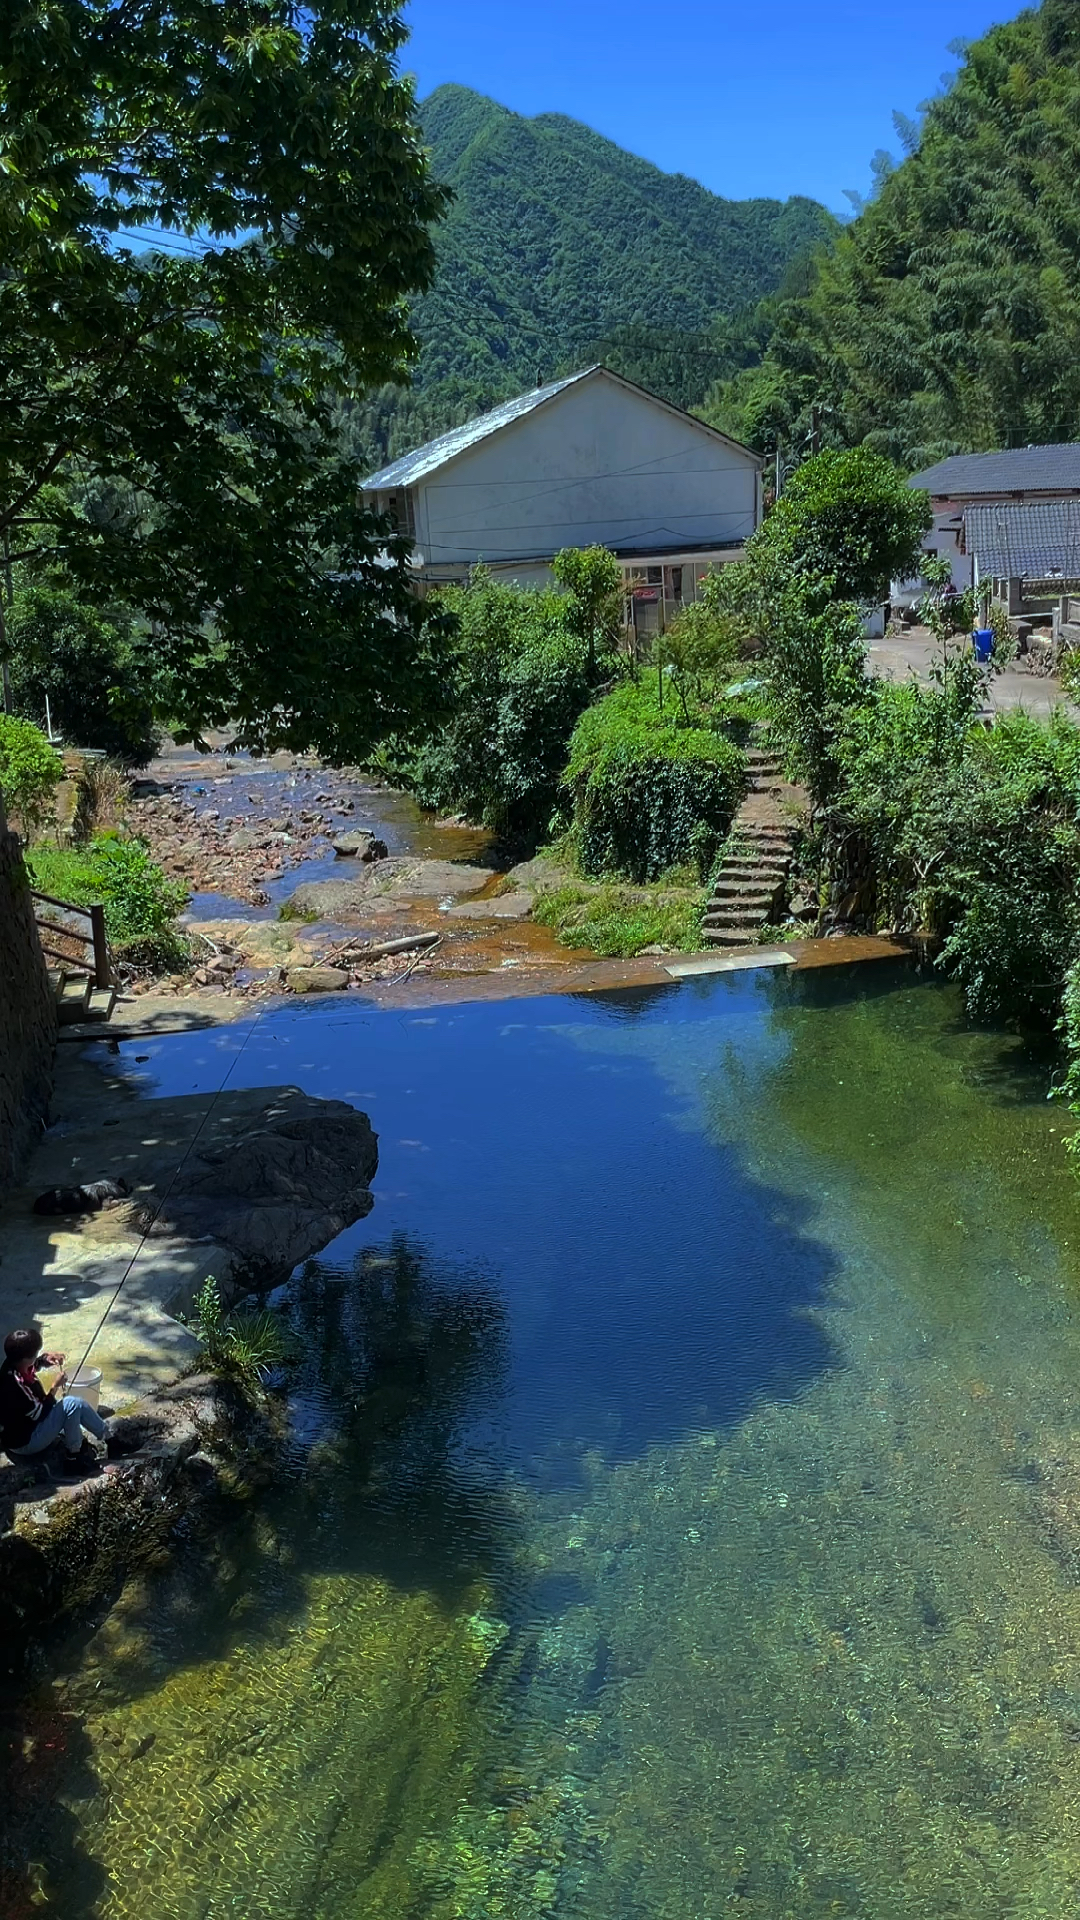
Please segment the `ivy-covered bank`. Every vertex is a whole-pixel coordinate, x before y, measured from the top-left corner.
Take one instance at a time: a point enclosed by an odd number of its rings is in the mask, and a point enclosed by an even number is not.
[[[613,555],[596,548],[566,551],[554,557],[555,589],[533,590],[501,585],[479,567],[466,587],[446,589],[440,598],[456,629],[453,680],[445,723],[420,741],[392,741],[379,759],[381,769],[432,808],[492,828],[511,855],[530,854],[547,843],[553,856],[551,885],[542,885],[535,918],[555,929],[566,944],[629,955],[650,944],[697,947],[705,888],[746,785],[745,743],[758,709],[741,687],[747,624],[720,604],[715,581],[654,645],[647,661],[633,661],[620,648],[621,574]]]

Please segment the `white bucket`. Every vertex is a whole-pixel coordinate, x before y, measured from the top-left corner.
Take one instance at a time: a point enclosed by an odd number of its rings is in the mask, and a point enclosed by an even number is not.
[[[88,1406],[96,1410],[99,1405],[102,1371],[91,1366],[80,1370],[65,1390],[85,1402]]]

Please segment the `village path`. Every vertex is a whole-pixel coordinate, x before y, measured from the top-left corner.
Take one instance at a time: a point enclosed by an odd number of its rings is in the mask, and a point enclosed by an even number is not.
[[[990,679],[987,704],[993,711],[1000,712],[1021,708],[1038,718],[1046,720],[1055,707],[1064,705],[1072,718],[1080,720],[1080,709],[1065,698],[1056,677],[1039,675],[1030,671],[1024,661],[1018,660]],[[915,627],[907,633],[869,642],[868,661],[871,673],[878,677],[901,682],[913,674],[923,684],[929,684],[931,668],[937,656],[938,644],[927,628]]]

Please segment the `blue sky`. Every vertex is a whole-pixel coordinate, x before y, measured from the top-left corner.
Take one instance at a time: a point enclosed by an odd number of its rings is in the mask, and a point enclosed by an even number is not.
[[[914,117],[919,102],[938,89],[941,74],[957,64],[946,48],[957,37],[972,39],[1017,8],[968,0],[788,0],[685,0],[665,7],[654,0],[410,0],[406,15],[413,34],[403,62],[417,77],[421,96],[447,80],[465,84],[526,115],[553,110],[571,115],[668,170],[682,171],[730,197],[805,193],[845,212],[844,188],[869,191],[871,154],[881,146],[900,152],[890,117],[894,107]]]

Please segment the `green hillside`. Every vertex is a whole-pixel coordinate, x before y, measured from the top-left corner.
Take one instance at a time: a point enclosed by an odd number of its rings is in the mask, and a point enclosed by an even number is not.
[[[824,441],[853,444],[864,440],[915,468],[947,453],[1080,438],[1080,7],[1075,0],[1048,0],[968,45],[958,77],[908,134],[909,157],[882,175],[880,191],[817,267],[808,297],[785,304],[763,363],[718,389],[706,407],[709,419],[763,446],[804,444],[815,411]]]
[[[559,114],[526,119],[461,86],[446,85],[423,102],[419,111],[437,177],[453,187],[456,201],[436,237],[439,268],[434,288],[417,305],[414,318],[424,349],[411,394],[383,391],[354,417],[354,439],[379,460],[543,379],[599,358],[684,405],[692,405],[744,359],[738,318],[781,287],[793,264],[838,229],[831,215],[811,199],[727,201],[682,175],[668,174]]]

